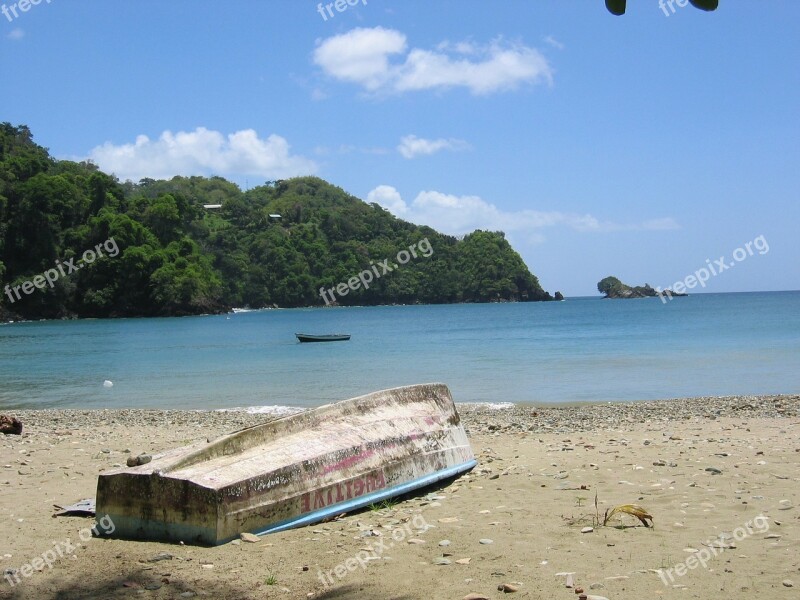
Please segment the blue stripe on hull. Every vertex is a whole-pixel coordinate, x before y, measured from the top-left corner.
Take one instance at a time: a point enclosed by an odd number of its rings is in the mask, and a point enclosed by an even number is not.
[[[444,479],[469,471],[477,465],[477,459],[469,461],[408,482],[380,490],[342,502],[296,517],[275,524],[265,529],[259,529],[251,532],[260,535],[277,532],[314,523],[348,512],[361,508],[382,500],[407,493],[433,484]]]

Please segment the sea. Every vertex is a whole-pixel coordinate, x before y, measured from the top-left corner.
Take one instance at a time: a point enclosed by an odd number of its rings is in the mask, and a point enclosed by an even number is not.
[[[0,325],[0,413],[15,409],[98,408],[139,408],[231,410],[272,413],[290,412],[397,386],[429,382],[447,383],[456,402],[485,403],[500,407],[508,403],[554,404],[588,402],[619,402],[684,397],[800,393],[800,291],[754,293],[696,294],[663,303],[660,299],[606,300],[599,298],[569,298],[562,302],[277,309],[179,318],[117,319],[26,322]],[[348,333],[352,338],[346,342],[298,343],[294,333]]]

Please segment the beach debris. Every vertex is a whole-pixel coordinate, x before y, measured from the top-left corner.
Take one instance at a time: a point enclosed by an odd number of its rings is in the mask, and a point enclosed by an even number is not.
[[[451,545],[451,541],[446,539],[445,540],[441,540],[438,544],[439,546],[444,547],[449,546]]]
[[[122,583],[122,587],[126,588],[135,589],[141,589],[142,585],[137,582],[133,581],[123,581]]]
[[[493,540],[488,538],[483,538],[479,540],[479,543],[483,545],[488,545],[493,543]]]
[[[722,470],[718,468],[714,467],[706,467],[705,471],[710,473],[713,475],[718,475],[722,474]]]
[[[103,385],[104,388],[112,388],[114,384],[113,383],[112,381],[108,380],[104,380]]]
[[[143,465],[148,463],[152,461],[152,455],[148,454],[141,454],[137,456],[131,456],[127,458],[126,463],[128,467],[133,467]]]
[[[23,423],[17,418],[4,415],[0,415],[0,433],[7,435],[21,435],[23,430]]]
[[[574,586],[574,582],[573,573],[568,573],[566,576],[565,587],[569,588],[573,588]]]
[[[261,540],[260,536],[250,533],[245,532],[240,534],[241,541],[249,543],[256,543]]]
[[[62,516],[95,516],[95,498],[88,498],[79,501],[74,504],[62,506],[60,505],[54,505],[60,512],[55,513],[53,517]]]
[[[519,587],[512,584],[507,583],[503,583],[498,586],[497,590],[506,593],[513,593],[518,591]]]
[[[782,583],[783,586],[786,587],[790,588],[794,586],[794,584],[792,580],[786,579],[788,580],[784,580]]]
[[[588,526],[581,529],[581,533],[590,533],[594,531],[594,528],[592,527],[588,527]]]
[[[173,560],[173,555],[169,553],[165,552],[161,552],[148,559],[147,562],[153,563],[162,561],[167,560]]]
[[[442,566],[449,565],[453,562],[449,559],[444,557],[438,557],[434,559],[433,564]]]
[[[476,593],[470,593],[463,598],[463,600],[490,600],[488,596],[482,594]]]
[[[623,504],[606,510],[603,521],[603,526],[607,526],[607,525],[611,518],[620,513],[630,515],[635,517],[647,528],[652,527],[653,517],[649,514],[647,510],[640,506],[635,504]]]
[[[454,562],[457,564],[462,565],[467,565],[470,563],[471,559],[470,557],[465,557],[467,558],[458,559]]]

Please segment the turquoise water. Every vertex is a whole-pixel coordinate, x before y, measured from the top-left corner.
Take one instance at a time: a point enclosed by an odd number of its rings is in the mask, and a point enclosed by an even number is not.
[[[0,325],[0,410],[12,408],[224,408],[264,406],[312,406],[398,385],[438,381],[448,384],[457,402],[552,402],[642,400],[689,396],[800,392],[800,292],[692,295],[663,304],[659,299],[609,301],[596,298],[569,299],[564,302],[477,305],[409,306],[280,310],[184,318],[57,321]],[[352,333],[352,341],[321,344],[297,344],[294,333]],[[114,382],[110,389],[103,386],[104,379]]]

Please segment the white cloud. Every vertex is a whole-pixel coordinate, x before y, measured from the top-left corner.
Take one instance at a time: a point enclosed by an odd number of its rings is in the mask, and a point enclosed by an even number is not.
[[[554,37],[555,36],[550,35],[550,36],[545,37],[544,41],[553,47],[559,50],[563,50],[566,46]]]
[[[316,163],[303,157],[290,155],[288,142],[282,137],[274,134],[262,140],[253,129],[238,131],[226,136],[219,132],[200,127],[194,131],[173,133],[165,130],[156,141],[144,135],[137,136],[135,143],[118,145],[109,142],[90,151],[89,158],[105,171],[115,173],[121,180],[130,179],[136,181],[142,178],[170,178],[176,175],[255,175],[273,179],[309,174],[316,171]]]
[[[482,47],[470,42],[455,43],[441,42],[435,50],[411,49],[408,53],[406,35],[394,30],[377,27],[354,29],[346,33],[319,41],[314,53],[314,62],[328,75],[338,80],[359,84],[369,92],[397,92],[464,87],[477,95],[513,89],[524,83],[552,82],[553,71],[547,60],[538,50],[519,44],[505,43],[500,39]],[[389,62],[392,57],[398,57],[395,63]]]
[[[20,40],[25,36],[24,30],[20,28],[14,28],[7,34],[7,38],[15,41]]]
[[[386,185],[381,185],[368,192],[367,201],[371,203],[376,203],[387,209],[396,216],[402,216],[407,212],[408,208],[406,204],[402,199],[400,194],[394,187]]]
[[[314,62],[324,69],[326,73],[337,79],[361,84],[369,90],[374,91],[387,84],[391,76],[391,70],[388,59],[390,55],[402,53],[406,47],[406,37],[402,33],[380,27],[369,29],[359,27],[341,35],[330,37],[319,43],[314,53]]]
[[[408,159],[411,159],[419,155],[429,155],[442,150],[446,150],[457,151],[469,148],[468,144],[462,140],[441,138],[433,140],[418,137],[414,135],[409,135],[402,137],[400,145],[397,148],[401,155]]]
[[[622,224],[600,220],[589,214],[566,213],[558,211],[539,211],[535,210],[505,211],[477,196],[457,196],[434,191],[421,191],[409,206],[396,189],[387,185],[380,185],[368,193],[368,201],[378,203],[400,218],[419,224],[428,225],[439,231],[453,235],[461,235],[478,229],[503,231],[507,233],[525,233],[533,239],[543,239],[537,231],[546,228],[561,226],[581,232],[608,232],[628,230],[662,230],[680,228],[673,218],[656,219],[638,223]]]

